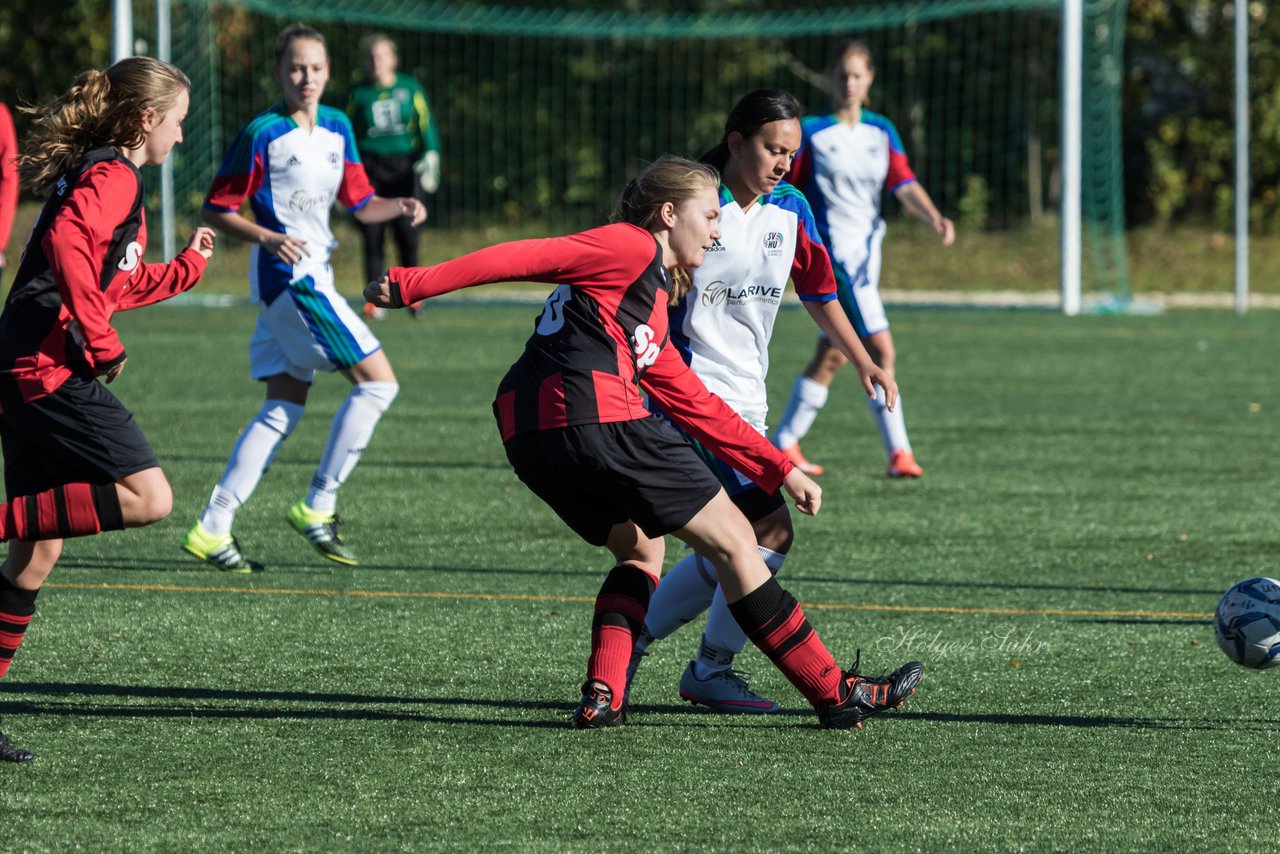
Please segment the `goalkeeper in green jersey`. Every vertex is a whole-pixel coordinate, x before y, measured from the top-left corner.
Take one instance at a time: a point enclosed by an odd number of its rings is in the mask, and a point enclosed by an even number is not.
[[[369,179],[379,195],[392,198],[434,193],[438,188],[440,177],[439,144],[436,123],[424,90],[414,77],[397,72],[398,58],[395,44],[384,34],[366,36],[361,45],[367,81],[352,88],[346,110],[354,128],[359,152]],[[417,229],[408,217],[401,217],[385,223],[357,223],[363,235],[366,282],[379,279],[388,267],[384,253],[385,231],[390,226],[401,266],[412,267],[419,265]],[[382,319],[386,311],[366,303],[364,312],[374,319]],[[412,312],[416,317],[420,306],[413,306]]]

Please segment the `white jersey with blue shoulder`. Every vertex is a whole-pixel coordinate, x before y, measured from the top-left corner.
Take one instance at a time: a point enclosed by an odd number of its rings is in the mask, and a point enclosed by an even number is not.
[[[257,224],[306,242],[307,258],[292,266],[258,246],[253,247],[249,274],[252,300],[269,305],[294,281],[325,271],[337,243],[329,224],[330,209],[336,199],[354,213],[375,196],[358,154],[350,121],[342,111],[320,105],[315,127],[309,132],[298,125],[281,103],[254,118],[237,136],[215,178],[205,202],[207,209],[234,212],[249,198]]]
[[[892,191],[916,180],[897,130],[888,117],[863,109],[855,125],[844,124],[835,114],[805,117],[802,122],[802,142],[787,178],[803,191],[811,204],[820,233],[830,249],[837,254],[852,250],[851,244],[865,244],[873,234],[882,234],[881,199],[884,188]]]
[[[721,236],[694,271],[692,289],[670,312],[672,341],[702,382],[753,426],[764,433],[768,406],[765,382],[769,366],[768,345],[789,277],[801,300],[825,301],[836,299],[836,287],[828,255],[819,236],[810,207],[804,196],[787,182],[780,182],[774,190],[744,210],[725,187],[721,187]]]

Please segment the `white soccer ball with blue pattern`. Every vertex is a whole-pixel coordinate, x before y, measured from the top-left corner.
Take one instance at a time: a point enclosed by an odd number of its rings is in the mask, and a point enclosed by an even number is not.
[[[1215,615],[1215,633],[1219,646],[1232,661],[1249,668],[1264,669],[1280,664],[1280,582],[1267,577],[1257,577],[1238,582],[1224,594],[1218,605]]]

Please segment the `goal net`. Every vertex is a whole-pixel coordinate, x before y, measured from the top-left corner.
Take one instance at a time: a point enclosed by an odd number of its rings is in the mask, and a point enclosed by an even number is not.
[[[397,43],[401,69],[424,85],[439,126],[443,172],[440,190],[429,202],[435,246],[454,231],[489,240],[576,230],[604,222],[620,187],[645,163],[666,152],[696,157],[719,139],[725,115],[737,98],[756,87],[782,87],[797,95],[810,113],[832,108],[823,68],[835,39],[851,35],[869,44],[877,71],[869,107],[896,123],[914,169],[940,209],[958,223],[962,244],[950,250],[915,251],[937,239],[887,202],[890,231],[882,286],[948,290],[1057,289],[1058,245],[1061,11],[1058,0],[953,0],[778,12],[651,13],[387,0],[173,0],[172,58],[193,80],[193,105],[183,146],[175,152],[174,178],[179,214],[193,214],[236,131],[280,97],[271,76],[273,36],[287,24],[301,19],[326,33],[333,65],[325,102],[342,107],[349,87],[361,79],[360,39],[373,32],[383,32]],[[1086,0],[1083,185],[1085,289],[1127,296],[1119,141],[1119,74],[1126,0]],[[138,21],[146,20],[146,3],[138,3]]]

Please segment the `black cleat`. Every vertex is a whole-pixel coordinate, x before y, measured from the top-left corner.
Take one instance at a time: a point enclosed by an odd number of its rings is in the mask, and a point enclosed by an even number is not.
[[[621,726],[626,723],[626,715],[623,708],[613,709],[612,704],[612,693],[609,689],[584,686],[584,693],[579,705],[574,712],[572,722],[575,729],[601,728]]]
[[[836,703],[816,707],[821,729],[861,729],[864,720],[883,711],[901,707],[908,696],[912,694],[923,677],[924,666],[919,662],[911,662],[903,665],[888,675],[874,678],[862,677],[859,672],[860,651],[852,669],[842,674],[841,699]]]
[[[35,758],[35,754],[31,751],[14,746],[5,734],[0,733],[0,761],[19,763],[23,763],[31,761]]]

